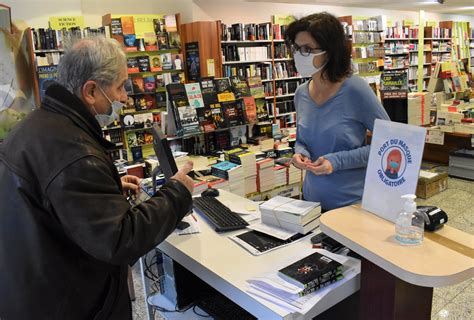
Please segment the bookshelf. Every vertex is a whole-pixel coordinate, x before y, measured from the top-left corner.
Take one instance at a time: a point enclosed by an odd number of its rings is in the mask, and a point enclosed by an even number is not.
[[[85,27],[87,28],[73,27],[68,29],[64,28],[59,30],[47,27],[49,28],[28,28],[27,35],[30,45],[30,58],[34,63],[32,64],[34,77],[33,80],[33,86],[36,106],[40,106],[44,93],[47,88],[57,77],[57,67],[61,57],[64,53],[64,46],[69,42],[88,37],[99,35],[107,35],[104,27],[95,28]]]
[[[126,150],[128,160],[138,161],[146,157],[154,154],[151,127],[156,123],[162,124],[167,116],[167,95],[165,87],[167,83],[185,83],[185,61],[181,52],[180,19],[180,14],[172,14],[168,15],[160,14],[149,15],[145,14],[127,15],[117,15],[107,14],[102,17],[102,24],[107,30],[111,37],[123,44],[126,55],[129,79],[126,84],[128,98],[120,120],[120,129],[116,126],[112,129],[107,129],[106,134],[110,135],[111,141]],[[116,132],[120,130],[122,135],[122,141],[119,141]]]
[[[347,44],[351,51],[353,73],[365,79],[373,89],[377,96],[380,98],[380,77],[384,68],[385,53],[384,40],[384,30],[386,27],[386,21],[385,16],[372,17],[363,19],[351,16],[343,16],[338,18],[343,26],[347,36]]]

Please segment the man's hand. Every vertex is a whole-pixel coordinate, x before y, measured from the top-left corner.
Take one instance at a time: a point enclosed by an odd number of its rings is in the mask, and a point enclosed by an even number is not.
[[[135,176],[131,175],[126,175],[122,177],[121,176],[121,181],[122,185],[123,193],[125,197],[128,197],[129,193],[136,195],[138,194],[140,190],[139,186],[141,179]]]
[[[293,155],[292,160],[292,164],[296,167],[302,170],[306,170],[307,169],[306,165],[311,163],[311,161],[309,158],[302,154],[297,153]]]
[[[187,174],[192,171],[193,167],[193,162],[189,161],[170,179],[172,179],[176,180],[182,183],[189,191],[192,194],[194,187],[194,181]]]
[[[319,157],[315,162],[306,164],[306,169],[316,175],[328,175],[332,173],[333,172],[333,168],[331,162],[323,157]]]

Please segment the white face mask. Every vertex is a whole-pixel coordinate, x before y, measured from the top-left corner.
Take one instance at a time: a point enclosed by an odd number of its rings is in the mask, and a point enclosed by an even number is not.
[[[297,71],[299,72],[302,77],[310,77],[324,68],[327,63],[327,61],[323,63],[320,67],[316,68],[313,64],[313,61],[314,57],[322,55],[326,53],[326,51],[322,51],[317,53],[311,54],[307,55],[309,56],[304,56],[298,51],[294,53],[294,58]]]
[[[106,114],[99,114],[96,110],[94,106],[93,108],[96,113],[95,117],[101,127],[107,126],[114,122],[116,120],[118,120],[121,111],[125,104],[121,102],[116,100],[112,101],[111,100],[103,90],[101,87],[98,87],[107,99],[111,104],[111,106],[110,111]]]

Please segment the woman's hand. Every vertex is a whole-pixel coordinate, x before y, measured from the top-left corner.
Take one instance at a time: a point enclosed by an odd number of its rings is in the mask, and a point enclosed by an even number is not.
[[[333,171],[333,167],[330,161],[326,159],[323,157],[319,157],[315,162],[306,164],[306,169],[316,175],[328,175],[332,173]]]
[[[311,160],[304,155],[302,154],[297,153],[293,155],[292,160],[292,164],[296,167],[302,170],[306,170],[307,169],[306,165],[311,163]]]
[[[123,193],[125,197],[128,197],[130,192],[131,193],[135,195],[138,194],[140,190],[139,186],[141,179],[135,176],[131,175],[126,175],[121,177],[121,181],[122,185]]]

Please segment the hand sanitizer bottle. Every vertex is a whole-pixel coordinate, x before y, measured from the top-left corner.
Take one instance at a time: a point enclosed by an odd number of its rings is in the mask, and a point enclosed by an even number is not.
[[[421,244],[423,240],[424,230],[424,219],[421,213],[418,212],[415,200],[416,196],[412,194],[402,195],[402,199],[405,199],[404,208],[397,218],[395,227],[396,231],[395,239],[402,245],[416,245]]]

